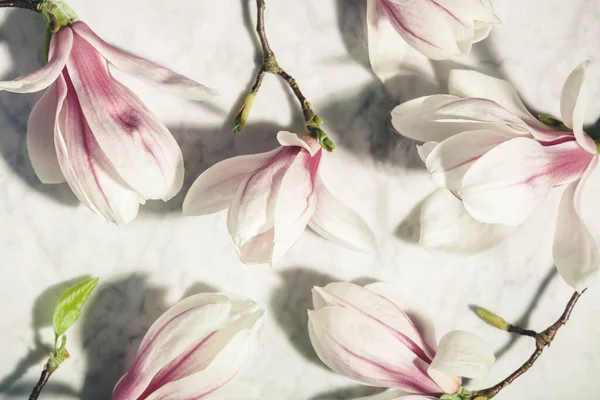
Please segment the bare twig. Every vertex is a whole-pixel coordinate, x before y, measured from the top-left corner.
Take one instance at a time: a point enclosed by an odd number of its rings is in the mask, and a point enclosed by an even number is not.
[[[38,382],[33,389],[33,390],[30,396],[29,395],[29,400],[37,400],[39,395],[48,381],[52,373],[48,367],[47,364],[41,374],[40,378]]]
[[[510,325],[508,331],[522,335],[534,337],[536,342],[536,348],[534,352],[526,362],[519,368],[506,378],[497,384],[487,389],[471,392],[469,397],[478,400],[488,400],[493,398],[503,389],[512,383],[531,368],[541,355],[545,348],[551,344],[560,328],[567,323],[574,308],[581,295],[580,293],[576,292],[572,296],[566,306],[564,311],[559,319],[553,324],[545,330],[539,333]]]

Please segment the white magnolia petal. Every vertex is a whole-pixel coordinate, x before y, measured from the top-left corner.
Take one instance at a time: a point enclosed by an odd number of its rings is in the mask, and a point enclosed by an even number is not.
[[[280,131],[277,135],[277,139],[281,146],[296,146],[301,147],[305,149],[309,152],[311,156],[314,156],[321,148],[317,141],[309,137],[300,138],[297,134],[285,131]]]
[[[431,121],[424,118],[422,107],[423,103],[429,96],[424,96],[401,104],[392,110],[392,124],[397,131],[404,136],[416,140],[424,142],[433,141],[440,142],[458,133],[470,130],[478,129],[482,129],[482,124],[474,122],[447,122]]]
[[[462,187],[464,175],[475,162],[482,156],[495,147],[504,142],[514,137],[500,132],[488,130],[477,130],[460,133],[447,139],[439,144],[429,155],[427,159],[426,164],[428,170],[435,182],[451,191],[459,191]]]
[[[183,211],[185,215],[204,215],[214,213],[228,208],[233,200],[238,187],[244,179],[250,174],[263,166],[278,153],[281,149],[278,148],[269,152],[259,154],[239,156],[224,160],[210,167],[199,176],[186,195],[183,205]]]
[[[313,157],[308,151],[301,151],[290,166],[283,177],[277,198],[274,213],[274,239],[275,243],[273,251],[273,263],[277,262],[294,244],[303,232],[314,214],[319,194],[315,186],[318,178],[318,170],[323,152],[319,149]]]
[[[352,309],[332,306],[309,312],[309,336],[317,355],[326,365],[336,372],[370,386],[399,388],[415,393],[439,393],[440,389],[428,375],[426,370],[430,364],[416,355],[398,339],[394,331],[386,328],[380,323]]]
[[[246,242],[236,247],[240,259],[243,263],[248,265],[273,263],[277,260],[273,259],[274,248],[275,244],[274,239],[274,227],[265,232],[255,236]]]
[[[475,220],[466,210],[461,200],[449,191],[441,188],[428,197],[422,205],[420,221],[420,238],[419,242],[423,247],[443,251],[469,254],[485,250],[496,246],[505,240],[514,230],[510,227],[499,224],[488,224]]]
[[[144,198],[169,200],[182,188],[184,175],[183,156],[177,143],[166,127],[153,115],[146,108],[136,95],[112,77],[107,68],[106,61],[98,54],[94,48],[78,35],[74,35],[74,43],[70,58],[67,64],[67,69],[86,119],[98,143],[121,177]]]
[[[374,233],[363,219],[354,211],[330,193],[320,178],[316,182],[317,201],[314,213],[308,225],[317,233],[323,237],[333,242],[357,251],[372,252],[376,250],[377,246],[377,242]]]
[[[95,48],[107,61],[118,69],[170,91],[186,99],[201,101],[214,97],[217,93],[214,89],[209,88],[188,78],[150,61],[133,55],[117,48],[109,44],[102,39],[82,21],[78,21],[72,24],[73,30]]]
[[[471,378],[481,378],[485,377],[492,367],[495,362],[495,356],[493,351],[488,343],[482,339],[468,332],[462,331],[452,331],[445,335],[440,341],[436,355],[429,369],[429,373],[436,382],[448,393],[454,393],[454,391],[447,391],[453,388],[453,381],[447,387],[445,384],[448,374]]]
[[[463,178],[463,187],[459,193],[468,212],[477,220],[488,223],[498,223],[515,226],[523,222],[529,215],[545,198],[552,187],[578,180],[589,164],[592,156],[573,141],[546,147],[536,141],[525,138],[516,138],[497,146],[475,162]]]
[[[366,19],[367,23],[368,45],[369,57],[372,69],[379,79],[384,82],[400,73],[403,66],[406,52],[410,47],[398,33],[391,24],[386,13],[382,7],[380,0],[367,0],[367,14]],[[408,0],[407,3],[412,1],[414,0]]]
[[[435,142],[431,141],[433,142],[427,142],[422,145],[417,145],[417,152],[419,156],[423,162],[426,162],[428,157],[431,153],[439,144],[439,142]]]
[[[227,221],[228,230],[236,246],[240,246],[254,237],[274,228],[275,222],[274,218],[277,199],[283,178],[300,151],[299,147],[283,147],[266,165],[247,176],[238,187],[228,212]]]
[[[146,390],[151,394],[145,399],[150,400],[192,400],[204,398],[211,396],[232,380],[244,364],[251,349],[256,343],[255,336],[262,323],[265,314],[264,310],[257,310],[230,323],[199,342],[197,346],[183,353],[159,371],[150,383]]]
[[[121,226],[128,223],[136,217],[140,202],[140,196],[121,178],[103,152],[90,129],[79,105],[78,100],[70,80],[67,75],[67,96],[64,105],[66,115],[65,124],[60,128],[66,148],[68,159],[76,180],[74,183],[71,176],[67,174],[67,181],[74,191],[81,189],[86,194],[84,199],[92,205],[92,209],[109,221]]]
[[[423,395],[413,394],[400,390],[394,389],[396,390],[389,390],[385,392],[374,395],[359,398],[354,400],[438,400],[439,398],[432,396],[427,396]]]
[[[571,128],[579,144],[585,149],[593,154],[597,154],[597,146],[593,139],[583,131],[584,117],[589,95],[589,90],[585,78],[589,61],[584,61],[569,75],[563,87],[561,98],[561,115],[564,123],[567,127]]]
[[[519,97],[517,92],[513,85],[504,80],[489,76],[476,71],[468,70],[451,70],[449,76],[449,94],[464,98],[480,98],[493,101],[520,118],[532,126],[543,126],[527,109]]]
[[[591,284],[596,278],[600,269],[600,255],[597,243],[582,219],[580,210],[581,196],[586,182],[598,165],[598,157],[594,157],[584,175],[579,182],[573,182],[567,186],[562,198],[559,209],[553,248],[553,259],[562,278],[577,291],[581,292]]]
[[[73,31],[69,28],[62,28],[52,36],[49,61],[46,65],[36,71],[18,78],[12,81],[0,81],[0,92],[1,90],[17,93],[28,93],[40,91],[48,87],[55,82],[64,68],[71,51],[73,43]]]
[[[355,284],[343,282],[330,283],[324,288],[314,287],[313,292],[313,301],[315,310],[328,306],[337,306],[356,310],[365,316],[380,322],[384,328],[395,331],[398,340],[402,342],[416,354],[424,360],[430,362],[435,354],[435,333],[430,319],[413,303],[388,284],[380,283],[373,284],[362,287]]]
[[[57,103],[57,94],[56,85],[52,84],[41,98],[34,106],[29,116],[27,127],[27,144],[29,156],[34,170],[41,182],[49,184],[66,182],[64,176],[60,168],[54,143],[54,122],[56,117]]]
[[[516,130],[522,135],[529,135],[529,128],[522,119],[493,101],[479,98],[471,98],[463,99],[455,96],[447,95],[434,95],[425,99],[422,105],[422,110],[424,118],[432,121],[466,123],[487,123],[507,125]]]

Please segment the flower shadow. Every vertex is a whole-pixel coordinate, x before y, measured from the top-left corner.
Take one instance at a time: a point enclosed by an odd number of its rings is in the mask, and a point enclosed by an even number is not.
[[[41,94],[19,94],[0,91],[0,128],[2,132],[0,136],[0,153],[14,173],[30,187],[43,194],[53,200],[65,205],[74,206],[79,204],[67,184],[53,185],[46,185],[41,183],[35,174],[27,152],[26,135],[28,117],[35,103],[39,98]],[[9,80],[33,71],[45,64],[44,48],[45,44],[45,22],[39,14],[25,10],[11,10],[6,13],[6,19],[0,27],[0,44],[7,47],[9,54],[6,63],[11,63],[11,67],[0,79]]]
[[[32,328],[34,335],[34,347],[29,349],[28,353],[19,361],[10,374],[0,380],[0,394],[11,397],[22,397],[29,394],[36,382],[18,382],[21,378],[31,367],[39,367],[39,371],[41,372],[43,364],[46,361],[51,350],[52,337],[42,338],[40,331],[43,328],[51,326],[54,309],[60,297],[65,290],[89,276],[81,276],[49,287],[36,298],[32,311]],[[78,397],[78,393],[69,385],[52,380],[44,389],[44,393],[58,395],[71,398]]]

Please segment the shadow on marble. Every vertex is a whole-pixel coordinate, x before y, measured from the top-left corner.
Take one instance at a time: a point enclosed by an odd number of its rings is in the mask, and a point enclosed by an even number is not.
[[[346,387],[334,389],[317,395],[310,398],[309,400],[348,400],[370,396],[382,393],[388,389],[385,389],[360,385],[354,385]]]
[[[19,94],[0,91],[0,128],[3,132],[0,136],[0,152],[8,165],[16,175],[32,188],[53,200],[68,206],[75,206],[79,203],[66,184],[54,185],[46,185],[41,183],[35,174],[28,155],[26,143],[26,134],[28,117],[35,103],[42,94]],[[12,10],[6,13],[7,17],[0,28],[0,45],[8,47],[9,58],[12,62],[12,67],[7,73],[0,77],[1,80],[11,80],[19,76],[33,71],[45,64],[44,56],[45,36],[45,22],[39,14],[25,10]]]
[[[536,291],[532,297],[531,300],[518,320],[514,321],[514,325],[527,329],[535,329],[529,326],[532,314],[538,306],[549,286],[558,275],[556,267],[552,266],[552,268],[540,283]],[[495,352],[497,360],[498,359],[511,350],[514,345],[521,337],[518,335],[510,335],[510,338],[507,343]],[[548,326],[554,321],[548,321],[547,326]]]
[[[429,195],[414,206],[409,213],[400,223],[395,230],[394,235],[397,239],[407,243],[419,243],[421,232],[421,223],[420,218],[423,205],[430,195]]]
[[[52,326],[52,319],[55,307],[63,292],[89,276],[82,276],[50,286],[36,298],[32,311],[32,328],[34,335],[34,347],[29,349],[28,353],[19,361],[11,373],[0,380],[0,394],[15,395],[22,395],[26,392],[30,393],[36,382],[31,382],[31,384],[20,383],[16,386],[16,382],[32,367],[41,367],[46,360],[52,349],[52,337],[42,338],[40,331],[43,328]],[[56,390],[62,390],[67,395],[71,389],[71,394],[75,393],[74,390],[57,383]]]
[[[283,284],[272,292],[271,305],[274,318],[278,324],[286,334],[291,344],[305,359],[322,367],[328,369],[320,360],[314,351],[308,335],[308,315],[306,311],[313,308],[311,289],[316,286],[323,287],[332,282],[342,281],[330,275],[318,272],[312,269],[301,267],[293,267],[279,273]],[[374,282],[373,278],[363,277],[351,282],[362,285]]]

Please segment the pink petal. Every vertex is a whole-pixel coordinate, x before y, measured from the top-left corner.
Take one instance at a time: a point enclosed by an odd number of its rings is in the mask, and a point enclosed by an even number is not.
[[[169,131],[144,106],[134,94],[118,82],[109,74],[106,63],[91,45],[75,33],[73,49],[67,67],[83,113],[98,143],[111,163],[126,182],[144,198],[169,200],[182,188],[184,171],[181,151]]]
[[[78,21],[72,24],[72,29],[99,52],[107,61],[118,69],[135,76],[173,92],[182,97],[192,100],[206,100],[216,95],[216,91],[148,60],[134,56],[107,43],[103,40],[87,25],[83,21]]]
[[[507,134],[490,130],[476,130],[457,134],[440,143],[427,157],[426,164],[428,170],[434,180],[440,185],[452,191],[459,191],[462,187],[464,175],[475,162],[482,156],[500,144],[515,137]]]
[[[335,243],[357,251],[372,252],[376,250],[377,246],[377,241],[374,233],[364,220],[353,210],[333,195],[329,191],[320,178],[315,181],[316,199],[316,206],[313,214],[309,222],[310,228],[323,237]]]
[[[407,348],[424,361],[430,363],[435,355],[435,335],[431,320],[417,307],[413,303],[392,287],[383,283],[378,283],[365,286],[364,288],[351,283],[339,282],[341,283],[332,283],[323,288],[314,287],[313,292],[313,301],[315,310],[329,306],[336,306],[353,309],[367,317],[382,324],[385,328],[390,330]]]
[[[248,265],[273,263],[273,253],[275,244],[274,241],[274,227],[265,232],[253,237],[248,241],[236,247],[240,259],[243,263]]]
[[[57,94],[56,85],[51,85],[43,96],[35,105],[29,117],[27,127],[27,143],[28,151],[34,171],[42,183],[59,183],[66,182],[59,165],[56,150],[54,143],[54,122],[56,117],[57,99]]]
[[[580,178],[593,156],[585,151],[574,141],[546,147],[533,140],[525,138],[516,138],[499,145],[475,162],[463,178],[463,187],[459,193],[468,212],[477,220],[487,223],[497,223],[514,226],[520,224],[544,199],[552,187],[569,183]]]
[[[36,71],[18,78],[12,81],[6,81],[0,82],[0,91],[3,90],[16,93],[27,93],[40,91],[50,86],[59,76],[65,66],[73,44],[73,31],[69,28],[64,28],[53,34],[51,42],[51,51],[48,63],[44,66]]]
[[[65,116],[64,123],[59,132],[63,137],[71,170],[75,175],[65,174],[68,182],[75,192],[82,190],[85,194],[84,200],[93,205],[93,210],[103,216],[106,220],[121,225],[131,222],[137,214],[140,202],[139,195],[125,183],[108,160],[100,148],[89,127],[79,105],[74,89],[67,73],[65,73],[67,95],[65,103],[63,104]]]
[[[589,61],[585,61],[578,66],[569,76],[564,85],[561,97],[561,115],[566,126],[572,129],[579,144],[590,153],[597,154],[597,146],[593,139],[583,131],[584,117],[588,100],[588,87],[585,78]]]
[[[582,193],[587,181],[598,166],[598,157],[594,157],[580,180],[569,184],[564,193],[560,205],[556,227],[553,249],[553,258],[559,272],[563,279],[577,291],[582,292],[597,277],[600,267],[600,255],[596,241],[582,219],[581,210],[581,203]]]
[[[274,238],[275,244],[273,252],[273,263],[277,262],[293,245],[304,231],[314,213],[317,202],[316,183],[318,170],[323,152],[320,148],[313,157],[307,150],[301,150],[282,178],[281,185],[278,192],[274,211]]]
[[[231,204],[234,198],[236,191],[243,180],[256,170],[262,167],[278,153],[281,149],[279,148],[269,152],[253,155],[247,155],[235,157],[219,162],[202,173],[194,183],[188,192],[183,204],[183,211],[185,215],[204,215],[214,213],[228,208]]]
[[[416,356],[398,337],[395,331],[388,329],[379,322],[368,317],[353,309],[334,306],[329,306],[315,311],[309,311],[309,335],[316,353],[325,364],[336,372],[370,386],[399,388],[414,393],[441,394],[442,390],[426,373],[429,363]]]
[[[240,246],[255,236],[274,228],[275,224],[274,218],[277,199],[283,178],[290,167],[294,162],[300,151],[299,147],[283,147],[268,163],[245,178],[238,187],[237,191],[228,213],[227,223],[229,232],[233,239],[236,246]]]

